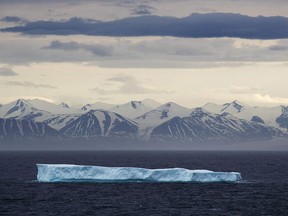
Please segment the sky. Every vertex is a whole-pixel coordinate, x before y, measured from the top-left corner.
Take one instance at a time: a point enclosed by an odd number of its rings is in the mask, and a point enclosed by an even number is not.
[[[209,102],[220,104],[237,100],[247,104],[266,106],[288,105],[288,87],[287,83],[288,73],[288,1],[284,0],[138,0],[6,0],[0,0],[0,103],[4,104],[20,98],[29,99],[38,98],[57,103],[65,102],[72,106],[82,106],[88,103],[102,102],[120,104],[133,100],[154,99],[162,103],[172,101],[190,108],[203,105]]]

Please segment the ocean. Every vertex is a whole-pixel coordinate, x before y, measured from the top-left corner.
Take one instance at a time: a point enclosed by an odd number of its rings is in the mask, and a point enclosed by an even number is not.
[[[265,215],[269,216],[288,215],[288,152],[257,152],[207,151],[21,151],[1,151],[0,156],[0,215],[109,215],[222,215]],[[37,172],[36,163],[66,163],[86,165],[144,167],[148,168],[165,168],[180,167],[190,169],[207,169],[215,171],[240,171],[244,180],[240,183],[131,183],[37,183],[36,178]]]

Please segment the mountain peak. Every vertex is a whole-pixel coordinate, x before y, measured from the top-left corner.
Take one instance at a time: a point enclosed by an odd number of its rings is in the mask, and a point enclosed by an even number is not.
[[[15,103],[16,106],[22,107],[26,105],[26,106],[30,106],[30,104],[26,102],[28,102],[28,101],[24,99],[18,99]]]
[[[167,103],[162,106],[164,107],[168,107],[166,108],[177,106],[181,106],[173,102],[167,102]]]
[[[211,115],[211,113],[206,110],[205,109],[201,107],[196,107],[198,108],[194,108],[191,113],[190,116],[197,117],[203,117],[205,115]]]
[[[142,102],[140,101],[131,101],[130,104],[131,105],[133,109],[137,109],[138,107],[142,105]]]
[[[189,111],[191,110],[178,104],[174,102],[168,102],[164,104],[157,109],[164,110],[187,110],[185,111],[189,110]]]
[[[83,112],[93,109],[100,109],[109,110],[116,105],[101,102],[97,102],[92,104],[87,104],[81,108],[81,111],[85,111]]]
[[[170,107],[174,104],[171,104],[170,102],[168,103],[167,103],[163,106],[166,107]]]
[[[194,108],[192,112],[207,112],[204,108],[200,107],[196,107],[198,108]]]
[[[282,113],[288,113],[288,106],[285,106],[281,105],[280,108],[281,106]]]
[[[237,100],[235,100],[231,103],[235,104],[239,104],[241,103]]]
[[[83,111],[87,111],[89,108],[90,107],[92,106],[89,104],[87,104],[80,109]]]
[[[109,110],[117,113],[128,118],[133,119],[146,113],[152,110],[153,108],[149,106],[148,106],[140,101],[130,101],[130,102],[120,105],[115,106],[110,109]]]
[[[237,100],[232,101],[231,103],[227,103],[223,104],[224,108],[220,111],[223,112],[234,113],[236,110],[236,114],[238,111],[238,113],[242,111],[246,105],[242,103]]]
[[[161,104],[161,103],[158,102],[152,99],[148,98],[145,99],[141,101],[142,103],[143,104],[147,106],[155,109],[156,108],[162,105]]]
[[[63,102],[58,105],[61,107],[66,108],[70,108],[68,104]]]
[[[39,110],[32,105],[31,104],[29,100],[19,99],[17,100],[12,102],[1,107],[1,111],[0,116],[6,118],[17,118],[24,115],[28,114],[35,111],[37,111]]]
[[[230,105],[241,105],[242,106],[243,105],[244,107],[244,103],[241,102],[237,100],[234,100],[234,101],[223,104],[223,105],[227,105],[225,106]]]
[[[246,106],[247,105],[242,102],[238,100],[235,100],[230,103],[236,105]]]

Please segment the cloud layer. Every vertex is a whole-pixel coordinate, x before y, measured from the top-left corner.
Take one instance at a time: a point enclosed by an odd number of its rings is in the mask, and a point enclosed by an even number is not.
[[[76,18],[72,18],[66,21],[42,21],[30,22],[23,26],[19,26],[2,29],[2,31],[13,32],[19,32],[24,34],[37,35],[72,35],[79,34],[105,36],[118,36],[122,37],[127,36],[169,36],[189,38],[203,38],[226,37],[234,37],[252,39],[275,39],[288,38],[288,18],[277,16],[279,17],[265,17],[261,16],[257,17],[251,17],[238,14],[220,13],[212,13],[208,14],[193,14],[183,18],[152,16],[148,16],[132,17],[119,20],[104,22],[90,22],[84,19]]]
[[[69,36],[25,37],[9,33],[0,36],[0,57],[2,65],[13,64],[26,64],[46,62],[67,62],[78,63],[83,62],[102,67],[117,68],[205,68],[229,66],[230,67],[238,67],[259,62],[288,62],[288,39],[276,40],[253,40],[229,38],[221,38],[205,39],[161,37],[142,37],[116,38],[105,37],[75,36]]]
[[[17,76],[18,74],[11,70],[12,69],[6,68],[0,68],[0,76]]]
[[[28,81],[18,82],[20,81],[8,81],[6,84],[10,86],[17,86],[31,88],[41,88],[54,89],[58,89],[56,88],[58,87],[54,86],[47,84],[36,84],[32,82]]]
[[[28,21],[20,17],[16,16],[6,16],[1,19],[0,20],[1,21],[9,23],[21,23],[19,24],[23,23],[21,24],[28,22]]]
[[[154,10],[155,11],[157,10],[153,7],[148,5],[139,5],[133,9],[132,12],[133,15],[149,15],[153,14]]]
[[[90,90],[99,94],[105,95],[118,94],[155,94],[168,93],[168,92],[153,88],[144,86],[142,83],[133,76],[124,74],[119,74],[115,76],[114,76],[105,80],[106,84],[110,84],[113,83],[113,86],[118,86],[116,89],[106,89],[102,89],[98,87],[91,89]],[[117,84],[120,84],[119,87]]]
[[[101,44],[95,44],[91,45],[81,44],[73,41],[64,43],[64,42],[59,41],[55,40],[56,41],[52,41],[49,46],[44,47],[44,49],[51,49],[69,51],[73,51],[82,50],[90,52],[94,55],[99,56],[105,57],[106,56],[111,56],[113,51],[113,47],[109,45]]]

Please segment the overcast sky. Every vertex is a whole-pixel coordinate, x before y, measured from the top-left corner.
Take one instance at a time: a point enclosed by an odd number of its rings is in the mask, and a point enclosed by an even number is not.
[[[0,103],[7,103],[20,98],[40,98],[59,103],[63,101],[71,105],[78,106],[99,101],[118,104],[130,101],[150,98],[163,102],[172,101],[188,107],[201,106],[208,102],[221,103],[237,100],[253,105],[275,106],[280,104],[288,105],[288,1],[284,0],[138,0],[17,0],[0,0]]]

